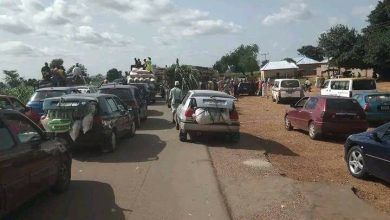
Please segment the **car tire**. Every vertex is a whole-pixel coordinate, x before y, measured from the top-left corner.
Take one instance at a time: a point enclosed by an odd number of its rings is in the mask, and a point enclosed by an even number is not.
[[[347,158],[347,167],[351,175],[357,178],[362,178],[366,177],[368,173],[367,171],[365,159],[363,155],[362,149],[358,146],[354,146],[348,151]]]
[[[315,140],[319,139],[320,135],[320,133],[315,126],[314,122],[310,122],[308,127],[309,133],[309,137],[314,140]]]
[[[292,127],[291,122],[288,118],[286,114],[285,118],[284,122],[285,120],[285,127],[287,131],[289,131],[293,130],[293,125]]]
[[[116,150],[117,144],[117,139],[116,132],[114,131],[112,131],[111,136],[108,138],[106,150],[102,152],[114,152]]]
[[[131,126],[128,136],[129,138],[134,137],[136,132],[136,125],[134,121],[131,122]]]
[[[187,132],[181,129],[180,128],[179,135],[179,140],[182,142],[187,142]]]
[[[57,179],[55,183],[52,188],[52,191],[56,193],[60,193],[66,191],[69,187],[71,179],[71,166],[69,162],[65,161],[61,163],[58,169],[58,174]]]
[[[175,126],[176,130],[179,130],[180,128],[179,121],[178,123],[178,119],[176,116],[175,121]]]
[[[229,136],[231,142],[236,143],[238,143],[240,140],[240,132],[234,132],[236,133],[231,133]]]

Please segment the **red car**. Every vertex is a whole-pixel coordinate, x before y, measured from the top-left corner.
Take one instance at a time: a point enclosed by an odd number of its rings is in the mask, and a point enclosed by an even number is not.
[[[0,95],[0,109],[4,109],[15,110],[24,114],[25,115],[34,122],[38,124],[40,124],[40,117],[36,112],[32,111],[30,107],[28,107],[25,105],[19,100],[16,97],[4,95]]]
[[[349,98],[325,96],[318,96],[316,97],[307,97],[303,98],[295,104],[291,105],[291,109],[287,110],[285,117],[285,128],[288,130],[295,128],[309,131],[310,138],[317,139],[323,134],[349,134],[365,132],[368,127],[365,114],[363,110],[356,100]]]

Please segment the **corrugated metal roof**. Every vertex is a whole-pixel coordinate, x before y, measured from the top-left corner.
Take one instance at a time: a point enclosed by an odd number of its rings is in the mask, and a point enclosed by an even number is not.
[[[321,63],[313,59],[303,56],[304,57],[300,57],[294,58],[294,59],[297,65],[313,64],[319,64]]]
[[[290,63],[286,61],[274,61],[276,62],[271,62],[267,63],[264,67],[261,68],[262,72],[264,70],[271,70],[288,69],[298,69],[298,66],[293,63]]]

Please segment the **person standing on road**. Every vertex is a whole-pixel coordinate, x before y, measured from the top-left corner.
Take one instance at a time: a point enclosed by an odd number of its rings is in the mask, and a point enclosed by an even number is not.
[[[179,81],[175,81],[174,88],[173,88],[170,90],[169,99],[171,101],[172,119],[172,123],[175,123],[175,114],[177,109],[181,102],[182,96],[182,91],[179,87],[180,85]]]

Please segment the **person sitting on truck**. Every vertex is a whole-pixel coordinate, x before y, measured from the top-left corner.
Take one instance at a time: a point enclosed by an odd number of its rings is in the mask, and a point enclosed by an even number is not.
[[[42,79],[47,80],[49,80],[51,76],[49,75],[51,75],[50,72],[50,68],[47,62],[45,62],[45,65],[41,68],[42,78]]]

